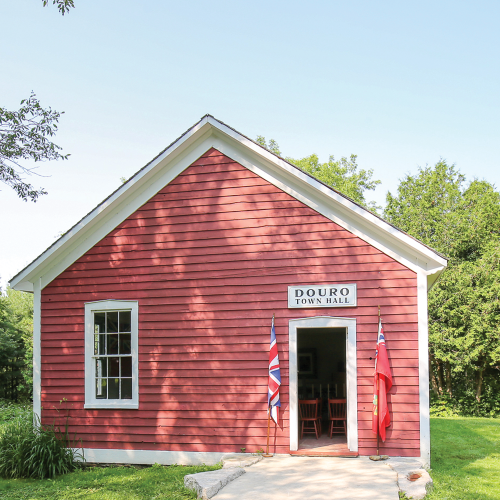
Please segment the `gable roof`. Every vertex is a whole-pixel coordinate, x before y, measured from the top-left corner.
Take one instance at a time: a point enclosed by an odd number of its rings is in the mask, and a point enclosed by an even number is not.
[[[18,290],[33,291],[35,281],[42,289],[147,201],[210,148],[214,148],[346,229],[414,271],[426,274],[429,288],[445,267],[447,260],[443,256],[366,209],[341,193],[323,183],[210,115],[206,115],[159,154],[63,235],[30,264],[10,280],[11,287]]]

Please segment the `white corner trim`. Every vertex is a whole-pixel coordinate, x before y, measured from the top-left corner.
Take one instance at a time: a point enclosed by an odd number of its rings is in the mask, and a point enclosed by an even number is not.
[[[138,302],[133,300],[104,300],[85,303],[85,402],[84,409],[137,409],[139,406],[139,385],[138,378],[139,374],[138,349],[138,327],[139,329],[138,317],[139,309]],[[95,394],[94,353],[93,312],[110,311],[116,311],[131,310],[131,344],[132,366],[132,399],[128,400],[104,399],[96,399]]]
[[[33,411],[36,418],[41,418],[41,290],[40,279],[33,283],[34,302],[33,323]]]
[[[297,451],[299,438],[298,384],[297,329],[302,328],[346,328],[346,374],[347,408],[347,446],[350,451],[358,451],[357,386],[357,360],[356,337],[356,319],[350,318],[323,316],[316,316],[307,318],[293,319],[289,321],[289,392],[290,408],[289,412],[290,432],[290,451]]]
[[[417,278],[417,297],[418,319],[418,341],[419,363],[419,404],[420,426],[420,452],[421,458],[430,468],[430,427],[429,374],[428,335],[428,298],[427,294],[428,284],[427,282],[428,278],[424,273],[418,273]]]

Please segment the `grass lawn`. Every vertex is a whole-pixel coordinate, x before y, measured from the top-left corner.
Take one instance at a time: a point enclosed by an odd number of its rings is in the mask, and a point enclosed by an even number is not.
[[[184,475],[216,469],[220,466],[165,466],[155,465],[147,468],[122,467],[86,467],[66,475],[60,476],[53,480],[15,479],[6,480],[0,478],[0,500],[40,500],[49,499],[60,500],[64,499],[121,500],[149,500],[158,499],[179,500],[196,499],[196,494],[191,490],[184,488]],[[0,436],[4,426],[15,417],[20,415],[28,410],[18,405],[7,404],[0,401]]]
[[[436,418],[431,418],[431,460],[434,489],[425,499],[429,500],[500,500],[500,419],[474,418]],[[183,487],[183,479],[185,474],[212,470],[218,467],[202,466],[194,467],[172,466],[155,466],[139,469],[131,467],[114,467],[104,468],[90,467],[50,480],[10,480],[0,479],[0,499],[5,500],[81,499],[104,500],[143,500],[163,499],[174,500],[195,499],[197,495]],[[0,434],[3,425],[23,410],[19,407],[0,405]]]
[[[196,499],[196,494],[192,491],[184,488],[183,478],[185,474],[212,470],[218,467],[202,466],[187,467],[179,466],[162,466],[156,465],[151,467],[136,469],[132,467],[111,467],[105,468],[91,467],[58,477],[54,480],[8,480],[0,479],[0,499],[5,500],[85,499],[100,500],[146,500],[160,499],[179,500]]]
[[[425,500],[500,500],[500,419],[476,418],[431,418],[431,473],[434,483],[434,491],[427,496]]]

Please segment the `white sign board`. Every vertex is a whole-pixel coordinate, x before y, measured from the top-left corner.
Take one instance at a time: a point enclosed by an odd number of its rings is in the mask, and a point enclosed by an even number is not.
[[[326,285],[312,285],[288,286],[288,308],[307,308],[330,307],[357,307],[357,293],[356,284],[330,284]]]

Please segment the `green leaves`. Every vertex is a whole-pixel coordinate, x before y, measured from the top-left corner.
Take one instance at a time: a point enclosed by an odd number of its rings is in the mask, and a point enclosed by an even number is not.
[[[63,16],[64,16],[65,13],[69,12],[70,8],[74,8],[74,0],[52,0],[52,5],[57,5],[58,9]],[[43,6],[45,7],[49,2],[49,0],[42,0]]]
[[[415,176],[406,175],[400,182],[396,197],[389,192],[386,197],[387,205],[384,211],[384,218],[406,232],[417,238],[424,243],[441,252],[448,250],[451,242],[455,237],[456,233],[455,210],[462,196],[462,185],[465,180],[464,176],[457,171],[454,166],[449,166],[442,160],[433,167],[419,168],[419,174]]]
[[[374,190],[381,181],[377,180],[372,180],[373,170],[366,170],[362,169],[358,171],[357,159],[357,155],[351,155],[349,158],[343,157],[339,160],[335,160],[334,156],[330,156],[328,162],[322,163],[319,160],[317,155],[314,154],[301,159],[286,158],[292,163],[308,173],[312,175],[322,182],[332,187],[361,205],[368,206],[373,209],[376,208],[373,203],[368,204],[363,193],[367,190]]]
[[[16,291],[8,288],[5,295],[0,294],[0,398],[12,399],[25,398],[30,398],[32,391],[32,363],[33,341],[33,299],[32,294]]]
[[[49,140],[57,131],[57,123],[62,113],[54,111],[50,108],[44,110],[33,92],[30,97],[21,101],[21,108],[16,111],[10,111],[4,108],[0,108],[0,181],[13,188],[21,199],[35,201],[38,197],[48,193],[42,188],[36,188],[24,180],[24,176],[36,173],[33,168],[29,168],[21,165],[20,160],[30,160],[36,162],[48,160],[66,160],[70,156],[60,154],[61,148]]]
[[[67,430],[63,432],[52,427],[41,426],[38,422],[34,423],[32,411],[27,411],[5,425],[0,436],[0,476],[6,478],[34,478],[38,479],[53,478],[57,475],[68,473],[76,468],[75,460],[83,457],[76,451],[68,446],[76,444],[68,441]]]
[[[447,389],[449,393],[460,394],[462,408],[466,406],[479,408],[481,397],[500,376],[500,194],[489,182],[476,180],[464,188],[465,178],[454,166],[449,166],[442,160],[433,167],[427,167],[414,176],[408,175],[401,181],[396,195],[387,194],[387,206],[384,213],[387,220],[450,258],[448,267],[429,294],[429,346],[431,351],[433,384],[438,396],[443,396],[444,371],[452,380]],[[463,401],[471,397],[476,400],[464,405]]]
[[[382,182],[378,180],[372,180],[373,170],[358,170],[357,159],[357,155],[351,155],[350,158],[343,157],[339,160],[335,160],[334,156],[329,156],[329,161],[325,163],[321,163],[317,155],[314,154],[300,159],[295,159],[287,157],[286,160],[328,185],[350,198],[354,201],[376,212],[379,208],[372,202],[367,203],[364,194],[365,190],[373,190]],[[281,152],[277,143],[272,139],[267,143],[265,137],[261,136],[257,136],[256,142],[276,155],[281,156]]]

